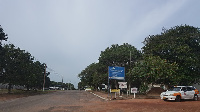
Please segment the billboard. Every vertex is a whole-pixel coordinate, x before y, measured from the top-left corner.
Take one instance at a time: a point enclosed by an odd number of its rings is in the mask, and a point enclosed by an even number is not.
[[[119,86],[119,88],[127,88],[127,82],[118,82]]]
[[[110,66],[108,67],[109,71],[108,69],[109,75],[109,79],[123,80],[125,79],[125,68],[123,67],[116,67]]]

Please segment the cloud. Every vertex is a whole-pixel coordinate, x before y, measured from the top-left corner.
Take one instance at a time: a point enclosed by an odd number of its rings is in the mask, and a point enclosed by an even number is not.
[[[151,1],[137,0],[127,0],[123,1],[119,0],[101,0],[97,1],[89,0],[61,0],[57,1],[51,0],[40,0],[32,1],[23,0],[19,1],[1,1],[0,8],[0,14],[1,24],[5,31],[9,36],[9,41],[22,49],[28,51],[39,60],[46,63],[49,67],[53,69],[59,74],[64,76],[64,80],[78,82],[77,75],[90,64],[97,61],[100,53],[113,44],[118,44],[129,43],[138,48],[139,49],[143,46],[142,42],[146,36],[160,33],[162,28],[167,26],[172,27],[181,23],[192,23],[192,25],[200,25],[198,13],[199,8],[196,4],[200,3],[196,0],[192,1],[182,0],[173,1],[175,0],[162,1],[158,0]],[[60,77],[54,74],[51,74],[51,79],[60,81]]]
[[[165,21],[171,18],[172,18],[173,14],[180,10],[185,4],[185,1],[176,1],[170,2],[172,1],[166,1],[168,2],[163,2],[160,4],[155,3],[152,5],[144,5],[144,7],[140,9],[142,10],[140,14],[138,15],[133,16],[139,16],[139,20],[138,17],[135,21],[133,20],[127,34],[124,36],[124,40],[123,42],[131,41],[134,43],[139,43],[135,45],[137,46],[135,47],[140,48],[142,47],[141,43],[144,39],[146,37],[149,35],[152,35],[160,32],[155,32],[158,28],[161,31],[162,26]],[[138,6],[140,6],[139,4]]]

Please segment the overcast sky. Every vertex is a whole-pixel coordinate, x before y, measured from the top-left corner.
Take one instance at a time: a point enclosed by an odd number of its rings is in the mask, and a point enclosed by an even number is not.
[[[164,26],[167,30],[168,29],[177,25],[185,24],[197,27],[200,27],[200,0],[0,0],[0,24],[4,30],[4,32],[8,34],[8,42],[13,44],[18,47],[31,53],[36,59],[42,63],[46,63],[49,69],[46,69],[52,73],[49,76],[52,81],[61,81],[61,77],[62,75],[65,83],[70,82],[76,86],[79,81],[77,75],[89,65],[94,62],[97,62],[101,52],[113,44],[119,44],[128,43],[134,46],[139,50],[143,47],[142,43],[147,36],[150,35],[160,34]],[[55,71],[51,71],[52,68]]]

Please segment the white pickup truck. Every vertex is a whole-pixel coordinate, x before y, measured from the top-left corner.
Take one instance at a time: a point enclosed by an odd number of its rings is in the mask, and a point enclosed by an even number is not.
[[[177,100],[175,101],[180,102],[183,98],[183,100],[186,99],[192,99],[196,101],[198,100],[199,92],[195,87],[191,86],[175,86],[165,92],[162,92],[160,95],[161,99],[165,101],[170,100]]]

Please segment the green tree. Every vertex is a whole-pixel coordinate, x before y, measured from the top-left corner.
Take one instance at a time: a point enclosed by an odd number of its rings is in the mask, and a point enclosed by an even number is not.
[[[49,79],[47,76],[50,74],[47,72],[48,73],[44,73],[45,69],[45,64],[41,64],[39,61],[33,62],[34,58],[32,57],[30,53],[23,51],[25,50],[20,50],[20,48],[14,48],[16,47],[12,44],[7,44],[9,45],[5,45],[2,49],[3,54],[1,58],[2,58],[2,63],[1,61],[2,68],[0,74],[1,79],[0,81],[3,83],[7,83],[9,84],[8,91],[10,94],[11,90],[11,86],[14,85],[26,85],[28,91],[30,87],[31,88],[41,88],[43,84],[44,76],[44,74],[46,74],[45,78],[46,78],[47,82],[46,80],[47,83]]]
[[[7,34],[5,34],[3,29],[0,24],[0,46],[0,48],[2,43],[1,42],[3,40],[7,40],[8,39]]]
[[[133,66],[134,63],[132,62],[136,62],[140,57],[141,59],[141,53],[133,46],[129,44],[125,43],[122,45],[114,44],[116,45],[111,45],[111,47],[106,48],[105,51],[102,51],[99,58],[99,63],[93,63],[91,64],[87,67],[78,75],[81,81],[81,87],[88,86],[90,86],[96,89],[103,84],[107,84],[108,82],[108,66],[122,66],[126,68],[126,74],[128,70],[129,72],[130,67]],[[131,78],[127,75],[126,78],[128,80]],[[112,82],[115,83],[117,82]]]
[[[57,85],[57,82],[53,81],[50,81],[50,86],[53,87]]]
[[[3,82],[3,74],[5,70],[4,68],[5,64],[3,63],[4,61],[4,56],[5,58],[4,54],[4,51],[2,47],[2,40],[7,40],[8,39],[7,34],[5,34],[3,29],[0,24],[0,83]]]
[[[104,83],[107,83],[107,74],[102,73],[102,70],[104,70],[104,66],[103,66],[99,63],[93,63],[91,64],[87,67],[78,75],[81,80],[80,87],[83,88],[86,86],[88,86],[93,87],[96,91],[100,85]]]
[[[176,72],[178,68],[178,65],[175,63],[169,63],[164,59],[162,59],[158,56],[144,56],[144,59],[140,61],[138,61],[135,65],[132,70],[132,76],[131,74],[133,81],[134,85],[140,88],[148,84],[164,84],[168,85],[173,84],[178,84],[176,83],[180,80],[176,78]]]
[[[83,82],[79,82],[78,85],[78,89],[81,89],[79,90],[84,89],[85,84],[84,86]]]
[[[9,85],[8,90],[9,94],[11,91],[11,87],[13,84],[20,85],[25,85],[28,87],[26,88],[32,87],[36,88],[37,87],[42,87],[44,74],[45,74],[46,84],[48,84],[50,80],[48,77],[49,73],[50,72],[44,73],[44,68],[45,70],[44,64],[42,64],[39,62],[34,62],[34,59],[30,53],[24,51],[26,50],[21,50],[20,48],[16,48],[13,44],[9,44],[5,45],[2,47],[2,40],[6,40],[5,41],[8,39],[7,34],[5,34],[3,29],[0,24],[0,83],[8,83]]]
[[[28,77],[28,81],[29,79],[31,83],[30,84],[31,87],[41,88],[43,87],[44,79],[44,74],[45,76],[45,87],[49,87],[50,80],[48,76],[50,73],[45,70],[47,66],[46,65],[44,62],[43,64],[38,61],[37,61],[35,62],[34,62],[32,67],[34,68],[30,73],[30,77]],[[46,71],[46,73],[44,72]]]
[[[122,44],[124,45],[117,45],[119,44],[113,45],[111,45],[111,47],[106,48],[105,51],[102,51],[99,58],[99,63],[103,65],[104,65],[104,74],[107,74],[108,70],[108,66],[118,66],[125,67],[126,76],[125,77],[129,84],[129,86],[132,85],[131,82],[132,79],[131,74],[127,74],[130,69],[131,68],[133,67],[135,62],[141,58],[142,56],[141,52],[138,50],[133,46],[127,43]],[[116,81],[111,81],[112,85],[115,85],[117,88],[116,84]]]
[[[196,79],[200,79],[200,32],[199,28],[198,28],[191,26],[186,25],[182,25],[180,26],[176,26],[168,30],[164,29],[162,33],[157,35],[152,35],[146,38],[145,38],[144,42],[143,42],[145,46],[142,48],[145,55],[149,55],[158,56],[162,59],[166,59],[169,63],[173,63],[175,62],[177,63],[179,67],[177,76],[181,81],[178,83],[181,85],[187,85],[194,82]]]
[[[20,50],[22,51],[18,53],[18,61],[20,62],[17,66],[17,70],[16,74],[21,78],[19,79],[20,83],[18,84],[22,85],[26,85],[28,91],[31,85],[31,83],[34,83],[33,79],[34,81],[36,78],[36,76],[32,74],[35,68],[33,65],[34,65],[33,61],[34,59],[31,55],[30,53],[24,51],[24,50]]]
[[[19,80],[18,67],[19,63],[20,65],[19,55],[20,49],[18,48],[19,49],[15,49],[15,46],[12,44],[8,45],[5,45],[3,49],[2,49],[4,53],[3,60],[1,63],[3,64],[3,69],[2,78],[4,83],[8,83],[9,85],[8,90],[9,94],[11,92],[11,88],[12,84],[19,84]]]
[[[78,74],[78,78],[79,77],[81,81],[83,86],[92,86],[92,82],[93,78],[92,80],[92,75],[93,71],[92,73],[90,69],[92,67],[89,67],[93,65],[90,65],[87,67],[83,70],[82,70],[80,74]]]
[[[139,51],[133,46],[127,43],[122,44],[124,45],[117,45],[119,44],[111,45],[111,47],[106,48],[105,51],[102,51],[99,58],[99,63],[103,63],[101,64],[108,66],[106,67],[111,66],[123,66],[127,69],[131,68],[130,67],[130,63],[132,64],[134,64],[130,62],[134,62],[141,57],[141,55],[140,51]],[[131,61],[130,58],[130,56],[131,57]],[[131,56],[130,55],[131,53]]]

